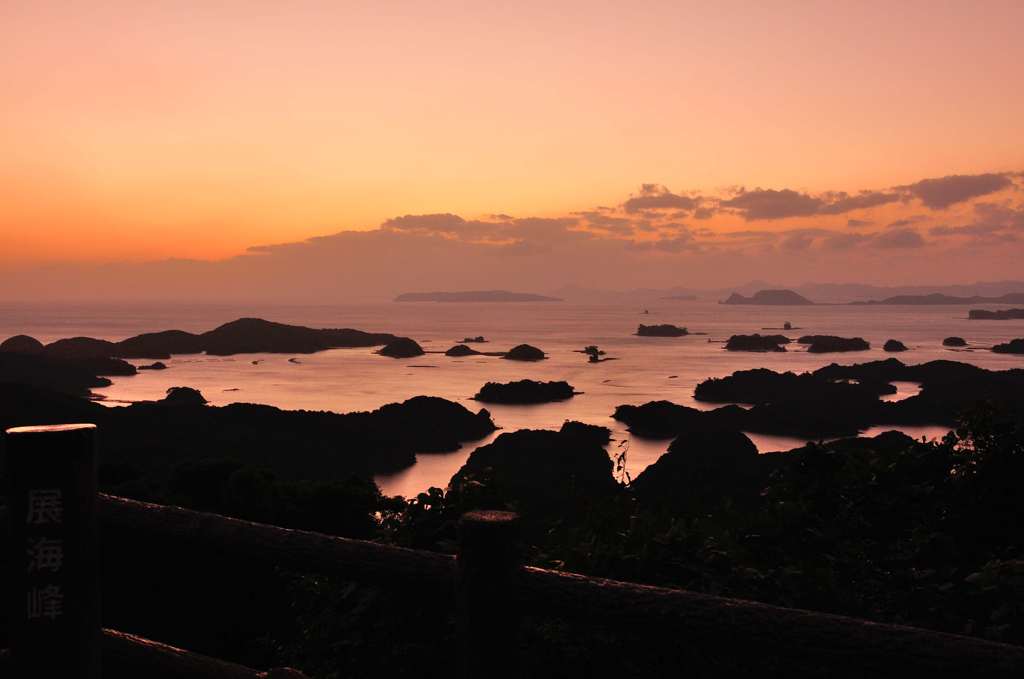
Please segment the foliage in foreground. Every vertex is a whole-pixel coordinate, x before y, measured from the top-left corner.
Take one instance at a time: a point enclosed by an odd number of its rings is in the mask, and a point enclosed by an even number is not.
[[[409,500],[382,497],[373,483],[363,480],[305,482],[282,481],[265,471],[228,460],[183,464],[158,481],[110,466],[101,473],[104,490],[243,518],[426,549],[454,551],[457,518],[469,508],[506,506],[524,511],[527,561],[544,566],[980,636],[1024,644],[1024,495],[1018,492],[1024,473],[1024,429],[1021,422],[992,408],[979,408],[942,442],[924,443],[896,437],[813,445],[770,459],[771,472],[753,490],[718,473],[714,493],[680,490],[680,505],[640,499],[627,485],[597,501],[571,502],[554,514],[514,498],[485,470],[467,479],[455,493],[433,489]],[[452,667],[437,660],[454,654],[451,593],[396,591],[239,562],[227,554],[192,553],[147,537],[105,535],[105,624],[259,667],[292,664],[315,676],[447,676]],[[532,619],[528,632],[530,673],[534,676],[589,676],[596,667],[629,676],[649,675],[656,660],[679,662],[686,644],[668,648],[634,630],[599,628],[586,632],[553,616]]]

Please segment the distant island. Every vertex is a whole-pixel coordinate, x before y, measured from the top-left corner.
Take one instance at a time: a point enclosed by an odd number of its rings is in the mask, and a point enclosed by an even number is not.
[[[521,293],[499,290],[492,290],[488,291],[432,292],[402,293],[393,300],[397,302],[534,302],[559,302],[564,300],[560,298],[528,293]]]
[[[734,292],[722,303],[734,305],[811,305],[815,303],[792,290],[780,289],[773,290],[761,290],[749,297]]]
[[[1017,308],[1012,309],[998,310],[993,311],[987,310],[973,309],[969,311],[968,318],[972,320],[1011,320],[1024,319],[1024,309]]]
[[[973,296],[969,297],[952,296],[939,293],[923,295],[902,295],[890,297],[881,300],[861,301],[849,302],[855,305],[948,305],[998,303],[1009,304],[1024,304],[1024,293],[1009,293],[996,297]]]
[[[681,337],[690,334],[687,328],[683,327],[679,327],[671,324],[649,325],[640,324],[635,335],[645,337]]]
[[[689,294],[676,294],[663,297],[661,299],[665,300],[686,301],[694,301],[698,299],[697,295]]]

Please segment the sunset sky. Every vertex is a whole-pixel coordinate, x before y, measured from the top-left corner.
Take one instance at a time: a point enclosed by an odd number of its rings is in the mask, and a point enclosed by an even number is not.
[[[320,291],[336,285],[380,285],[372,273],[402,268],[393,287],[539,287],[601,282],[595,270],[618,262],[623,285],[724,285],[758,276],[783,281],[955,282],[1013,277],[1024,257],[1024,2],[649,2],[393,3],[216,1],[64,3],[0,2],[0,278],[6,297],[42,270],[55,286],[88,274],[100,296],[129,276],[156,292],[186,270],[206,283],[316,269],[305,283]],[[351,278],[332,280],[326,262],[351,269]]]

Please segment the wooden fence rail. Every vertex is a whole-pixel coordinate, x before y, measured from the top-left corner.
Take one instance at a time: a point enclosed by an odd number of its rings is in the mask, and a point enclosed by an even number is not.
[[[102,669],[104,678],[150,679],[304,679],[305,675],[291,668],[278,668],[266,671],[260,671],[241,665],[206,656],[123,632],[103,628],[100,639],[100,648],[103,659]],[[0,651],[0,676],[19,676],[14,670],[9,652]]]
[[[523,566],[517,549],[517,518],[506,512],[472,512],[461,519],[458,557],[266,525],[212,514],[97,494],[94,505],[100,526],[161,537],[172,543],[224,551],[257,562],[388,586],[448,588],[456,604],[459,636],[459,661],[462,677],[518,677],[519,633],[522,615],[558,617],[579,622],[667,630],[678,643],[729,649],[748,660],[752,673],[760,666],[777,668],[789,677],[1018,677],[1024,676],[1024,647],[992,642],[986,640],[714,596]],[[153,641],[130,646],[138,659],[180,657]],[[8,445],[8,457],[31,450],[34,444]],[[108,631],[102,639],[105,654],[118,633]],[[20,505],[13,502],[12,527],[20,521]],[[26,493],[31,489],[14,487],[10,494]],[[12,615],[24,616],[20,602]],[[48,438],[40,447],[53,447]]]

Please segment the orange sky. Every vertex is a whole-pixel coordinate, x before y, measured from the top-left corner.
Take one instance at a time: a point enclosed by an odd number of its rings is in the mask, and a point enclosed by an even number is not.
[[[47,261],[139,261],[178,257],[220,260],[254,245],[289,242],[348,229],[366,229],[403,214],[456,213],[468,219],[496,213],[552,217],[623,202],[644,181],[712,196],[737,185],[811,192],[883,189],[932,177],[1024,170],[1023,2],[1013,2],[715,3],[508,3],[181,2],[0,3],[0,268],[20,268]],[[720,231],[744,226],[735,216],[718,215],[699,226]],[[764,228],[791,228],[795,222],[775,221]]]

